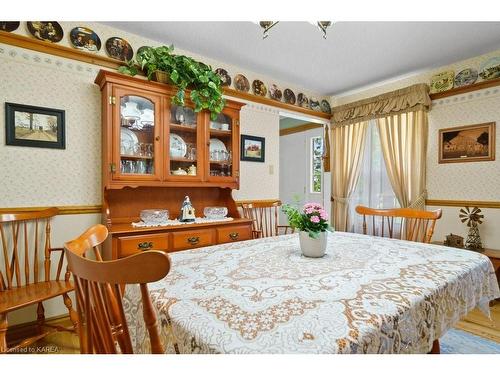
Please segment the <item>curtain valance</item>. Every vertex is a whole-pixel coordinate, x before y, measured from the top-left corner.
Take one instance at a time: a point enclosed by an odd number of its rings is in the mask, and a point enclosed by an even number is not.
[[[429,96],[429,88],[427,84],[416,84],[411,86],[376,96],[333,108],[332,123],[335,126],[341,126],[377,118],[393,115],[400,113],[421,110],[428,111],[431,106],[431,100]]]

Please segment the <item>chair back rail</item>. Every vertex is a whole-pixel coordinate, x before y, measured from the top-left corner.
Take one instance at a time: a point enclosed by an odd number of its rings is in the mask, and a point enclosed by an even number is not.
[[[294,231],[288,226],[280,226],[278,218],[279,210],[282,204],[280,200],[268,202],[246,202],[240,204],[244,217],[253,220],[252,228],[254,232],[259,234],[259,237],[268,237],[291,233]],[[283,233],[280,232],[281,229]]]
[[[107,228],[102,225],[96,225],[85,232],[78,238],[65,244],[65,250],[69,266],[74,278],[79,319],[80,347],[82,353],[133,353],[133,349],[122,303],[122,286],[126,284],[139,284],[140,288],[143,307],[143,316],[151,342],[152,353],[163,353],[163,349],[158,331],[156,315],[149,294],[147,283],[159,280],[166,276],[170,269],[170,261],[168,255],[160,251],[149,251],[133,255],[129,257],[112,261],[103,261],[98,247],[106,240],[108,233]],[[95,258],[90,259],[89,254]]]
[[[356,212],[363,216],[363,233],[377,236],[395,238],[418,242],[430,243],[433,234],[436,221],[442,216],[442,210],[429,211],[406,208],[384,209],[375,209],[363,206],[356,206]]]
[[[50,208],[40,211],[0,214],[0,245],[2,249],[1,256],[3,260],[0,266],[0,291],[6,290],[41,281],[49,281],[51,277],[51,252],[60,250],[51,248],[51,229],[50,220],[59,213],[58,208]],[[63,252],[61,251],[57,267],[56,280],[60,279],[63,263]],[[43,260],[43,278],[40,277],[40,264]]]

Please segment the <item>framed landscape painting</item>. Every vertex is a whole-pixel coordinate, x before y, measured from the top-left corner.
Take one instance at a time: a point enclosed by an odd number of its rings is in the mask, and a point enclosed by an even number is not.
[[[241,160],[244,161],[265,162],[265,138],[253,136],[245,135],[241,134]]]
[[[6,125],[6,145],[49,148],[65,149],[65,111],[56,109],[47,108],[11,103],[5,103]]]
[[[478,161],[490,161],[495,160],[495,122],[486,123],[443,129],[439,129],[439,163],[473,162]]]

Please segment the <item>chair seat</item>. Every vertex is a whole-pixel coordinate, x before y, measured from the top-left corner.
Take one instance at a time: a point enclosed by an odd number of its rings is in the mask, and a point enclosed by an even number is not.
[[[39,282],[20,287],[15,287],[11,289],[3,291],[0,291],[0,313],[4,313],[16,310],[20,308],[52,298],[74,290],[73,283],[68,281],[49,281],[47,282]]]

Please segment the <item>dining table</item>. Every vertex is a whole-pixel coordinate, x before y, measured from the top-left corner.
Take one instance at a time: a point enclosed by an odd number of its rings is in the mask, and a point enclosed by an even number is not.
[[[304,354],[393,353],[428,353],[436,341],[474,308],[479,307],[485,314],[489,315],[489,301],[500,297],[499,287],[492,264],[488,257],[477,252],[430,244],[341,232],[328,233],[327,253],[321,258],[309,258],[302,255],[298,233],[213,246],[169,254],[171,261],[171,272],[163,279],[148,285],[156,314],[165,353],[298,353]],[[135,352],[146,353],[150,351],[149,337],[142,316],[140,292],[138,286],[128,285],[124,295],[124,308]]]

